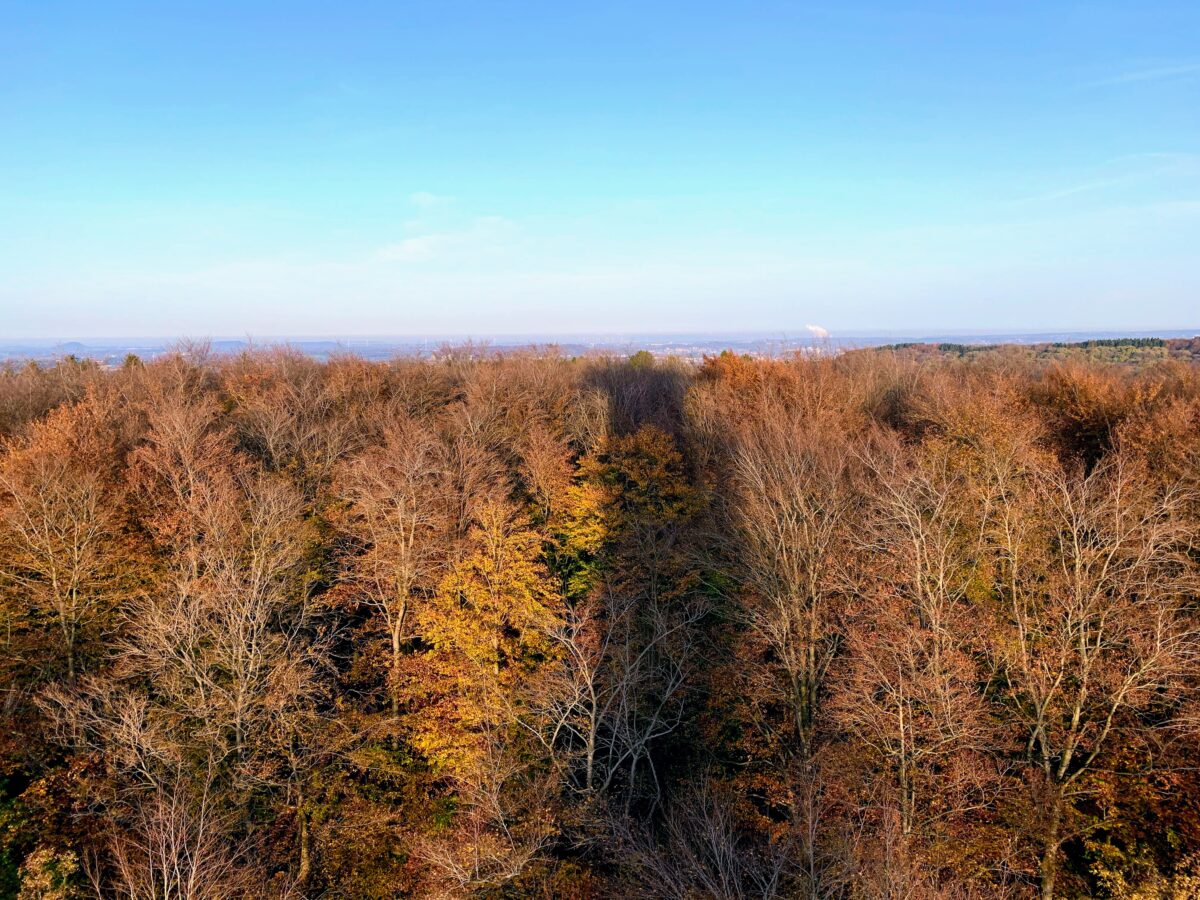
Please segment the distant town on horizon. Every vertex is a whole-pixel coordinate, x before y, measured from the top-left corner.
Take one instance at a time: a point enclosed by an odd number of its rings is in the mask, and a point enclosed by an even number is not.
[[[115,365],[131,354],[148,360],[184,345],[205,346],[211,353],[228,354],[284,346],[320,361],[344,353],[371,360],[383,360],[399,356],[426,356],[448,347],[474,346],[499,351],[551,347],[568,356],[602,353],[627,354],[645,350],[658,356],[695,360],[726,350],[756,356],[773,356],[795,352],[835,351],[915,344],[1005,345],[1074,344],[1097,340],[1188,339],[1200,335],[1200,328],[1133,330],[1084,329],[1049,331],[958,330],[864,331],[832,332],[816,325],[798,332],[571,334],[428,335],[410,336],[297,336],[160,338],[144,337],[0,340],[0,362],[29,361],[48,363],[69,356]]]

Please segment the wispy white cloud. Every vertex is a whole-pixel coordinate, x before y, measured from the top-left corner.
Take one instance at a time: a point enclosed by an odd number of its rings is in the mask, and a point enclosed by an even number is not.
[[[1182,179],[1193,179],[1200,171],[1200,158],[1194,154],[1173,152],[1147,152],[1126,155],[1108,160],[1090,170],[1091,178],[1086,178],[1064,186],[1021,197],[1011,201],[1009,205],[1018,206],[1055,201],[1079,195],[1102,192],[1112,189],[1156,180],[1173,179],[1176,184]]]
[[[453,235],[443,234],[431,234],[407,238],[393,244],[381,248],[377,254],[379,258],[386,261],[403,262],[418,262],[430,259],[435,256],[438,249],[453,241]]]
[[[1095,88],[1140,83],[1164,81],[1195,77],[1200,77],[1200,62],[1190,62],[1181,64],[1136,69],[1091,82],[1085,86]]]
[[[1200,161],[1200,154],[1187,152],[1159,151],[1154,151],[1119,155],[1105,161],[1104,165],[1112,165],[1130,162],[1145,161],[1154,161],[1174,164],[1180,166],[1196,166]]]
[[[419,209],[424,210],[434,209],[444,207],[454,203],[455,198],[450,196],[440,195],[424,191],[419,191],[410,195],[409,199],[412,205]]]
[[[416,210],[413,216],[402,223],[401,237],[391,243],[376,248],[372,256],[377,262],[390,263],[468,262],[474,258],[492,254],[517,231],[515,223],[501,216],[469,215],[454,197],[419,190],[409,196],[410,205]]]
[[[411,263],[457,259],[465,260],[493,254],[500,250],[514,237],[518,230],[516,224],[506,218],[495,216],[486,216],[473,219],[460,228],[413,235],[380,248],[375,254],[378,259],[388,262]],[[408,227],[414,227],[415,223],[408,223]]]
[[[1137,181],[1148,176],[1144,173],[1137,173],[1112,178],[1092,180],[1053,190],[1016,199],[1012,201],[1012,205],[1023,205],[1058,200],[1077,195],[1095,192]]]

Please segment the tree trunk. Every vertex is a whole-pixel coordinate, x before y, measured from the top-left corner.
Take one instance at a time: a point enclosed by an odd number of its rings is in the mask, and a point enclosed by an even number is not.
[[[76,636],[77,630],[73,621],[69,620],[65,613],[59,616],[64,641],[66,658],[68,666],[68,677],[73,683],[76,673]]]
[[[1041,900],[1053,900],[1058,869],[1062,812],[1062,800],[1056,789],[1051,799],[1050,819],[1044,840],[1042,857],[1039,867],[1039,874],[1041,894]]]
[[[590,794],[593,789],[596,745],[595,730],[594,722],[589,730],[589,732],[586,743],[586,766],[585,785],[586,791]]]
[[[398,716],[398,696],[400,657],[400,627],[398,623],[392,630],[391,637],[391,665],[389,689],[392,717]]]
[[[307,815],[303,807],[303,796],[301,795],[298,810],[300,847],[299,852],[300,856],[297,877],[298,883],[303,886],[309,878],[311,870],[311,840]]]

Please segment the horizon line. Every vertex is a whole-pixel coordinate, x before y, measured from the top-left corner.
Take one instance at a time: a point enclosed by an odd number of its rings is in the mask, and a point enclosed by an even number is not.
[[[150,342],[237,342],[246,344],[292,342],[316,342],[337,343],[347,341],[385,343],[400,341],[417,342],[441,341],[482,342],[496,340],[553,343],[562,340],[578,341],[592,339],[611,341],[653,338],[676,339],[684,338],[703,339],[739,338],[764,340],[781,339],[822,340],[841,337],[930,336],[1004,336],[1035,337],[1044,335],[1101,333],[1134,336],[1155,336],[1161,332],[1182,333],[1192,331],[1200,337],[1200,325],[1190,326],[1132,327],[1087,327],[1075,326],[1024,328],[1017,327],[945,328],[936,326],[874,329],[866,328],[828,329],[828,335],[815,335],[802,326],[795,329],[756,329],[673,331],[655,329],[618,331],[508,332],[446,332],[359,334],[330,333],[228,334],[138,334],[85,336],[68,334],[18,337],[0,336],[0,346],[79,343]]]

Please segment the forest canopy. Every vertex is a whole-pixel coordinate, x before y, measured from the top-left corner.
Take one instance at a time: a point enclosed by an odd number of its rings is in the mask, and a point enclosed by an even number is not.
[[[694,365],[640,354],[631,359],[451,349],[428,359],[314,361],[284,348],[218,357],[198,347],[109,369],[78,359],[0,371],[0,895],[24,898],[476,897],[853,898],[1200,897],[1200,372],[1192,343],[1150,342],[1028,352],[929,346],[767,360],[724,354]]]

